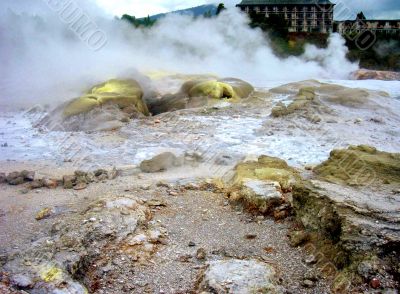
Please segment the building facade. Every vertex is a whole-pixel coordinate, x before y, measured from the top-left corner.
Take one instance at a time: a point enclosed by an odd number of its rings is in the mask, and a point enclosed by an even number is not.
[[[333,20],[334,4],[328,0],[243,0],[240,4],[235,5],[248,14],[255,13],[264,15],[268,18],[272,14],[278,15],[287,20],[289,32],[305,32],[328,33],[333,32]]]
[[[395,34],[400,35],[400,20],[375,20],[357,19],[352,21],[350,20],[343,21],[339,21],[335,22],[337,28],[336,29],[337,32],[343,35],[353,34],[357,34],[361,33],[365,31],[370,31],[374,33],[378,33],[391,35]]]

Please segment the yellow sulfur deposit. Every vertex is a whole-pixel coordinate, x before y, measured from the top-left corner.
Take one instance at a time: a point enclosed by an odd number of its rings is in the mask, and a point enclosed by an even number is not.
[[[48,283],[51,282],[59,280],[63,279],[62,278],[63,273],[62,270],[54,266],[45,266],[40,272],[40,276],[42,280]]]
[[[297,171],[293,168],[287,165],[285,161],[278,158],[267,156],[260,156],[257,161],[247,162],[241,163],[236,166],[235,171],[234,184],[241,184],[244,179],[254,179],[271,181],[278,182],[283,189],[288,189],[297,181],[301,179]]]
[[[400,183],[400,153],[390,153],[378,151],[373,147],[365,145],[361,145],[359,146],[351,146],[347,149],[333,150],[330,155],[329,159],[316,167],[314,171],[317,175],[327,181],[340,184],[357,185],[368,185],[380,183]]]
[[[237,99],[238,97],[237,95],[231,86],[225,83],[219,82],[216,80],[211,80],[213,81],[209,81],[201,82],[192,87],[189,91],[189,97],[208,96],[209,98],[216,99],[220,99],[224,98],[233,99]]]
[[[139,112],[147,116],[149,112],[145,103],[143,100],[143,92],[139,84],[134,80],[129,79],[125,80],[118,80],[114,79],[95,86],[84,95],[67,104],[63,112],[64,116],[68,117],[88,112],[97,107],[111,103],[122,109],[129,106],[134,106],[137,110]]]

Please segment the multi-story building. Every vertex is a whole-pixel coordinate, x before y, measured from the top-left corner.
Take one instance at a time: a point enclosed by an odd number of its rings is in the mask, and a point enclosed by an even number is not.
[[[336,29],[337,32],[343,35],[354,34],[358,34],[366,31],[370,31],[374,33],[391,34],[400,34],[400,20],[375,20],[357,19],[352,21],[353,20],[339,21],[335,22],[337,28]]]
[[[278,15],[287,20],[289,32],[307,32],[330,33],[333,29],[333,20],[334,4],[328,0],[243,0],[240,4],[236,5],[238,7],[243,11],[249,14],[253,13],[262,14],[268,17],[273,14]]]

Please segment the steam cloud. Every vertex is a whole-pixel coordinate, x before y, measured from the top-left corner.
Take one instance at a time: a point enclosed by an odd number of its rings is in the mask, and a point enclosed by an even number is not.
[[[248,28],[248,18],[235,9],[229,9],[217,18],[209,19],[172,15],[162,20],[153,29],[135,29],[129,24],[119,20],[110,18],[90,1],[77,1],[78,5],[105,34],[107,41],[106,45],[96,52],[75,34],[61,16],[48,6],[49,0],[36,1],[30,0],[20,1],[2,0],[0,6],[0,56],[2,63],[0,91],[0,105],[30,105],[38,103],[59,103],[76,96],[92,84],[116,77],[135,77],[137,73],[158,70],[183,73],[211,73],[225,77],[229,76],[241,78],[261,87],[267,81],[289,81],[313,78],[347,79],[350,73],[358,67],[346,60],[347,49],[342,38],[334,33],[330,38],[328,49],[319,49],[314,46],[307,46],[304,56],[281,59],[274,55],[267,41],[260,30]]]

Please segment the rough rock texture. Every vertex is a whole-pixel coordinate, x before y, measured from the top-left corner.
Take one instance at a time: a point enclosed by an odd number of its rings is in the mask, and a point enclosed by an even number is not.
[[[104,267],[117,256],[125,254],[131,258],[134,263],[150,257],[153,253],[164,234],[159,228],[146,225],[151,216],[150,211],[141,199],[131,196],[123,195],[115,197],[109,197],[96,201],[78,213],[70,215],[54,223],[49,237],[37,240],[29,250],[17,253],[8,257],[8,262],[2,269],[9,274],[20,278],[11,280],[17,287],[23,284],[32,289],[33,293],[85,293],[96,290],[103,271],[98,269]]]
[[[314,80],[309,80],[300,82],[287,84],[270,90],[270,93],[287,96],[288,98],[285,102],[279,101],[272,109],[271,113],[273,117],[278,117],[287,116],[296,113],[301,114],[310,121],[316,123],[321,121],[321,115],[332,114],[332,106],[341,106],[349,108],[375,109],[379,107],[376,103],[372,101],[372,97],[390,97],[386,92],[378,91],[373,91],[364,89],[352,88],[319,82]]]
[[[150,115],[148,109],[143,97],[143,91],[139,83],[134,80],[116,80],[114,79],[95,86],[82,96],[57,108],[40,122],[38,126],[52,130],[71,131],[96,131],[117,129],[121,127],[132,118],[137,118]]]
[[[140,167],[141,171],[147,173],[152,173],[164,171],[171,167],[178,166],[183,164],[183,160],[178,158],[176,155],[171,152],[165,152],[160,154],[159,154],[148,160],[145,160],[141,162]]]
[[[5,178],[5,174],[2,175],[4,176],[0,176],[1,183],[2,182],[6,182],[10,185],[20,185],[25,183],[34,181],[35,177],[35,172],[31,171],[23,170],[25,171],[17,172],[13,172],[9,173]]]
[[[381,152],[372,147],[364,145],[358,146],[351,146],[347,149],[335,150],[332,151],[328,160],[314,168],[314,172],[321,178],[334,183],[354,185],[371,185],[381,183],[385,184],[400,183],[400,153],[393,153]]]
[[[236,294],[259,293],[279,293],[275,285],[275,271],[273,267],[267,264],[254,260],[234,260],[215,261],[210,262],[208,267],[203,276],[200,283],[199,291],[207,291],[212,293],[225,294]]]
[[[276,189],[280,189],[279,183],[270,182],[255,180],[246,179],[244,180],[239,193],[240,198],[250,210],[256,210],[263,214],[271,214],[274,208],[282,204],[283,204],[284,200],[281,193]]]
[[[302,110],[307,108],[308,107],[310,103],[312,103],[316,96],[315,91],[315,89],[311,87],[304,87],[299,89],[299,91],[296,96],[293,97],[293,102],[286,106],[284,103],[280,102],[272,109],[272,116],[275,117],[285,116],[293,113],[298,110]]]
[[[371,80],[369,79],[378,80],[393,81],[400,80],[400,73],[398,72],[384,71],[379,71],[363,69],[359,69],[359,70],[353,73],[353,78],[357,80]]]
[[[308,247],[313,248],[314,254],[318,255],[317,262],[323,265],[333,261],[335,267],[333,273],[337,277],[332,289],[343,292],[352,284],[363,283],[368,283],[372,277],[378,277],[384,284],[385,288],[399,287],[400,260],[397,249],[400,245],[400,200],[391,197],[389,191],[373,192],[367,187],[362,190],[319,181],[311,181],[295,185],[293,191],[293,206],[298,220],[309,234],[311,243]],[[365,277],[360,277],[359,268],[365,263],[373,262],[380,265]]]
[[[235,168],[235,175],[233,181],[236,184],[241,184],[246,179],[255,179],[265,181],[269,181],[278,182],[282,189],[283,190],[290,190],[291,186],[298,180],[300,180],[300,176],[296,170],[288,165],[284,160],[277,158],[264,155],[259,157],[257,161],[246,162],[238,164]]]
[[[123,109],[130,106],[134,106],[140,112],[145,115],[149,114],[146,104],[142,101],[143,92],[139,84],[134,80],[118,80],[114,79],[95,86],[91,89],[83,96],[74,100],[67,105],[65,107],[63,111],[64,116],[68,117],[84,113],[86,113],[95,108],[103,105],[109,103],[116,105],[120,108]]]
[[[182,86],[180,91],[175,94],[168,94],[159,99],[155,99],[148,101],[150,112],[156,114],[182,109],[210,106],[214,105],[223,99],[230,102],[235,102],[248,97],[255,89],[248,83],[239,79],[229,78],[221,79],[199,78],[186,81]]]

